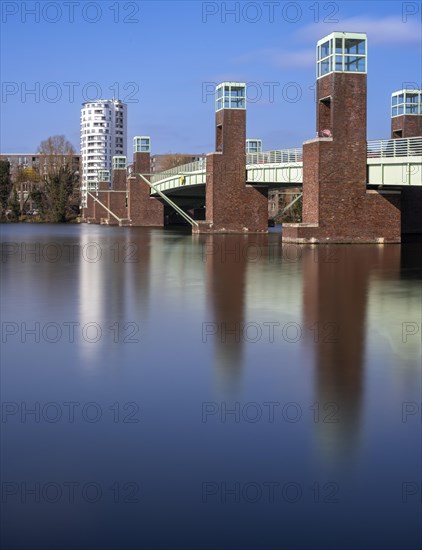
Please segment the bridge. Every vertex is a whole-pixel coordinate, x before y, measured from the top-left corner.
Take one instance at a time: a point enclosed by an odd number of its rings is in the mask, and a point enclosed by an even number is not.
[[[398,139],[372,140],[367,142],[367,186],[422,186],[422,137]],[[246,154],[246,183],[255,186],[265,186],[271,188],[294,186],[301,186],[303,178],[303,155],[302,148],[293,148],[250,154]],[[175,193],[186,190],[195,186],[204,186],[200,192],[205,193],[206,177],[206,157],[198,161],[183,165],[152,175],[150,180],[152,185],[151,196],[157,196],[156,188],[165,194]]]
[[[162,226],[177,219],[174,212],[191,224],[193,233],[266,233],[268,224],[268,189],[301,188],[301,223],[283,224],[282,237],[284,242],[309,243],[399,243],[402,235],[422,233],[422,90],[402,90],[391,95],[391,139],[367,141],[367,36],[363,33],[334,32],[319,41],[317,50],[316,121],[316,137],[304,142],[302,148],[257,152],[246,149],[246,82],[222,82],[215,89],[215,149],[203,159],[159,173],[151,174],[151,144],[149,136],[135,136],[132,170],[126,171],[126,157],[113,157],[112,179],[99,176],[96,189],[89,193],[84,219],[88,222],[137,226]]]

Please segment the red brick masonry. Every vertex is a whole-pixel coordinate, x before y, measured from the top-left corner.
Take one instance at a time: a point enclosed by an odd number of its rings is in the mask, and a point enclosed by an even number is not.
[[[366,75],[347,73],[332,73],[317,81],[317,132],[328,128],[332,133],[332,138],[317,138],[305,143],[303,149],[303,201],[302,224],[283,224],[283,242],[349,243],[400,242],[400,192],[366,191],[367,172],[366,129]]]
[[[406,138],[422,136],[422,115],[400,115],[402,116],[392,117],[391,120],[391,137],[395,139],[395,132],[401,131],[401,137]]]
[[[217,152],[207,155],[206,182],[206,222],[199,222],[199,227],[193,227],[193,233],[222,233],[267,232],[268,222],[268,207],[267,190],[260,191],[251,186],[246,186],[246,154],[245,150],[246,134],[246,110],[224,109],[216,113],[216,146]]]
[[[128,205],[130,225],[137,226],[164,226],[164,206],[158,199],[150,196],[150,187],[140,177],[135,175],[128,179]],[[134,155],[134,174],[138,173],[145,174],[146,179],[149,179],[150,169],[150,153],[135,152]]]

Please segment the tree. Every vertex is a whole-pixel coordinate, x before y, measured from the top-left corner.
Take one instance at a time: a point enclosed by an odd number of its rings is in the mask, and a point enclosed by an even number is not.
[[[11,211],[10,214],[10,219],[13,221],[19,221],[19,218],[21,213],[20,204],[16,188],[14,188],[11,196],[8,203]]]
[[[0,163],[0,198],[1,214],[1,218],[3,219],[7,208],[10,195],[12,188],[12,183],[10,173],[10,162],[1,160]]]
[[[65,222],[77,215],[79,208],[76,209],[74,202],[75,189],[78,179],[78,174],[67,166],[62,166],[55,170],[51,170],[43,179],[44,187],[36,190],[32,193],[32,198],[43,219],[50,222],[57,223]]]
[[[159,171],[165,171],[175,167],[183,165],[192,162],[192,157],[187,155],[179,154],[175,153],[175,154],[170,153],[161,156],[160,161],[159,167]]]
[[[41,142],[37,152],[40,154],[39,167],[40,185],[32,192],[31,196],[42,218],[46,221],[57,223],[68,221],[79,214],[79,172],[73,163],[73,158],[75,151],[73,145],[62,135],[52,136]]]

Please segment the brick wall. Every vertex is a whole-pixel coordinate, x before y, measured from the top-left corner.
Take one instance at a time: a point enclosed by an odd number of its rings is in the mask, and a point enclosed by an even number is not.
[[[150,170],[150,154],[143,152],[136,152],[134,155],[134,175],[128,179],[128,216],[130,220],[130,225],[137,226],[164,226],[164,206],[159,200],[150,196],[150,186],[135,174],[139,173],[145,174],[146,179],[149,179]]]
[[[216,112],[216,146],[217,152],[207,156],[206,180],[206,223],[200,223],[198,229],[194,228],[193,232],[238,232],[249,231],[256,232],[267,231],[268,219],[268,202],[266,189],[261,193],[258,189],[246,185],[246,110],[224,109]]]
[[[327,114],[320,106],[319,99],[330,97],[329,107],[324,102],[324,109],[330,109],[330,115],[332,138],[318,138],[304,144],[303,153],[304,159],[303,182],[303,205],[302,224],[283,224],[283,240],[305,242],[400,242],[400,193],[384,193],[366,190],[366,166],[367,162],[366,141],[366,75],[345,73],[332,73],[317,81],[317,132],[322,131],[327,123]]]
[[[401,138],[405,138],[416,137],[422,136],[422,115],[404,115],[400,116],[391,118],[391,137],[395,139],[395,132],[402,130]]]

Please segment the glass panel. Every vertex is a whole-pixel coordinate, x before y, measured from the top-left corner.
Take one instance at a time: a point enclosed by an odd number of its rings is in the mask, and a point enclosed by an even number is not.
[[[397,107],[393,107],[392,112],[392,116],[397,116],[398,112],[398,111]]]
[[[418,103],[418,94],[412,93],[406,93],[406,103]]]
[[[338,54],[335,59],[336,59],[336,63],[335,68],[336,71],[341,71],[343,70],[342,63],[342,56],[338,56]]]
[[[321,59],[330,55],[331,51],[331,46],[330,42],[332,41],[327,41],[327,42],[321,45]]]
[[[345,39],[345,48],[344,52],[347,54],[359,54],[363,55],[366,53],[365,48],[365,40],[353,39]]]
[[[392,105],[397,105],[397,96],[392,96]]]
[[[217,110],[223,109],[222,108],[222,101],[221,99],[217,101]]]
[[[223,93],[223,89],[222,88],[218,88],[217,91],[217,98],[221,98]]]
[[[401,93],[398,97],[398,102],[399,104],[404,102],[404,95],[402,94]]]
[[[418,114],[418,105],[416,104],[406,104],[406,114]]]
[[[404,111],[404,107],[403,105],[399,105],[398,110],[398,115],[402,115]]]
[[[366,61],[365,57],[360,57],[362,58],[358,58],[358,62],[357,71],[361,72],[365,72],[366,70]]]
[[[344,70],[350,72],[357,72],[355,71],[364,72],[365,70],[365,58],[363,57],[345,56],[344,61]]]
[[[231,107],[234,108],[244,108],[245,106],[245,100],[242,98],[232,98],[231,103]]]
[[[336,53],[342,53],[342,47],[343,49],[342,40],[341,38],[336,38]]]
[[[234,86],[231,90],[231,96],[234,97],[244,97],[245,95],[245,88],[235,87]]]
[[[230,103],[229,98],[226,97],[224,100],[224,108],[230,108]]]
[[[332,58],[331,57],[326,60],[321,62],[321,75],[324,75],[331,71],[331,62]]]

